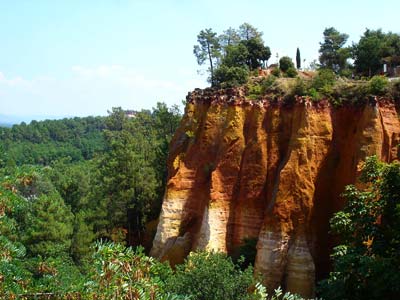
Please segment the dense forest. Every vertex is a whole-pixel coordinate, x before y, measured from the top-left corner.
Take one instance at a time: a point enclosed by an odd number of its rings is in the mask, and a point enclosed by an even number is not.
[[[1,128],[0,190],[1,246],[4,259],[17,255],[19,263],[15,265],[1,265],[1,273],[5,282],[0,280],[0,284],[14,283],[16,288],[7,292],[13,292],[36,289],[31,285],[39,285],[38,291],[46,290],[39,279],[44,276],[38,269],[47,265],[67,266],[79,273],[87,267],[86,263],[92,252],[91,245],[95,240],[112,241],[124,244],[135,245],[145,242],[145,224],[158,217],[166,178],[166,161],[169,142],[181,118],[181,114],[177,106],[168,108],[164,103],[158,103],[157,107],[150,111],[142,111],[129,118],[121,108],[114,108],[107,117],[92,117],[25,123],[8,128]],[[15,272],[15,277],[10,276],[10,271]],[[147,241],[147,247],[151,241],[150,236]],[[17,269],[9,270],[7,266]]]

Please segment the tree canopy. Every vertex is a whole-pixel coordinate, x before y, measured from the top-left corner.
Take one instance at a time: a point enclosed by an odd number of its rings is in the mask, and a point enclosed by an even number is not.
[[[396,299],[400,292],[400,218],[400,164],[396,162],[391,164],[380,163],[376,157],[371,157],[366,162],[361,179],[368,184],[366,189],[360,190],[351,185],[347,187],[345,193],[347,204],[343,210],[335,214],[331,221],[332,232],[340,236],[340,245],[336,246],[332,255],[334,265],[334,269],[329,278],[321,283],[321,291],[324,298],[333,300],[360,299]]]
[[[353,45],[352,51],[354,60],[354,64],[357,72],[366,76],[372,76],[380,73],[384,70],[382,68],[384,61],[382,59],[393,56],[400,56],[400,35],[389,32],[390,33],[384,33],[381,29],[375,30],[366,29],[363,35],[360,39],[358,43]]]
[[[254,27],[248,23],[244,23],[236,30],[230,27],[217,37],[217,34],[210,29],[201,30],[198,36],[198,45],[194,45],[194,53],[200,66],[208,59],[209,65],[210,76],[209,80],[212,86],[219,85],[231,86],[246,83],[250,71],[265,65],[271,55],[269,47],[265,46],[262,36],[262,32],[260,32]]]
[[[324,39],[320,45],[319,54],[320,52],[319,60],[322,68],[327,68],[332,70],[338,73],[341,69],[345,68],[347,59],[350,57],[350,53],[349,49],[344,47],[345,44],[348,38],[348,35],[344,33],[341,33],[333,27],[330,27],[325,29],[323,33]]]

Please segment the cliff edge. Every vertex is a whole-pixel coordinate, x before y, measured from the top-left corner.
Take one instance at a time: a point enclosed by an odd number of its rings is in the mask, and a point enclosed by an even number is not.
[[[266,100],[252,101],[247,98],[242,88],[221,90],[196,90],[188,95],[185,115],[171,143],[168,164],[169,176],[158,227],[151,252],[153,256],[179,263],[193,249],[205,249],[235,253],[246,240],[257,239],[255,269],[263,274],[267,288],[282,286],[287,290],[309,298],[314,295],[315,280],[324,276],[329,270],[329,254],[334,242],[328,234],[330,216],[344,205],[340,195],[347,184],[355,183],[365,157],[376,154],[381,160],[389,162],[400,157],[400,134],[399,107],[391,100],[376,97],[360,105],[343,105],[335,108],[327,101],[312,102],[308,97],[295,97],[295,101],[289,104]]]

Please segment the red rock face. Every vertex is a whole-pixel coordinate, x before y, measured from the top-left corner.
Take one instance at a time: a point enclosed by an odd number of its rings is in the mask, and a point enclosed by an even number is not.
[[[327,102],[314,106],[300,97],[292,106],[272,105],[265,103],[252,103],[246,100],[240,90],[230,90],[223,92],[197,91],[189,96],[184,118],[170,146],[169,169],[169,178],[157,232],[151,255],[177,263],[182,261],[189,251],[196,249],[207,249],[233,253],[247,239],[257,239],[256,271],[263,273],[266,287],[275,288],[281,285],[287,290],[309,297],[314,294],[315,279],[324,276],[329,269],[329,254],[333,243],[328,234],[330,216],[344,205],[340,197],[345,185],[356,182],[362,163],[368,155],[375,155],[388,162],[399,158],[400,128],[399,115],[393,102],[380,100],[375,104],[353,107],[333,108]]]

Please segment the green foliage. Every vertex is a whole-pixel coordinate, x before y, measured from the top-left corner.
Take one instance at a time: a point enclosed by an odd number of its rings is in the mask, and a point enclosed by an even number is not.
[[[249,72],[247,68],[245,67],[229,67],[225,65],[220,65],[215,71],[215,84],[222,87],[230,87],[237,86],[243,84],[247,82],[249,76]]]
[[[347,203],[344,209],[336,214],[331,220],[332,231],[340,236],[341,244],[335,247],[332,256],[334,263],[334,269],[329,278],[320,284],[321,295],[326,299],[395,299],[400,291],[400,258],[399,254],[400,244],[400,223],[399,219],[400,207],[400,163],[387,164],[379,163],[375,156],[367,160],[362,178],[370,186],[361,192],[353,186],[347,186],[345,194]]]
[[[262,37],[262,33],[248,23],[243,23],[238,30],[230,28],[217,38],[216,33],[212,32],[212,29],[202,30],[198,36],[199,45],[194,45],[194,53],[200,65],[208,59],[210,67],[209,69],[211,77],[210,80],[212,86],[227,87],[231,87],[246,83],[249,77],[250,71],[254,70],[265,65],[271,55],[269,47],[265,46]]]
[[[201,30],[197,37],[197,40],[199,44],[194,46],[193,52],[197,59],[198,65],[203,65],[207,59],[209,63],[210,73],[211,74],[210,81],[212,86],[214,86],[214,65],[216,64],[216,60],[220,57],[220,48],[221,48],[217,34],[210,28],[203,30]]]
[[[24,201],[13,192],[12,187],[7,184],[7,182],[1,182],[0,187],[0,270],[0,299],[12,299],[16,294],[24,292],[27,278],[27,274],[21,266],[20,259],[24,257],[26,251],[24,246],[19,240],[19,227],[16,221],[24,212],[26,207]]]
[[[223,59],[222,64],[221,66],[226,65],[224,66],[231,67],[246,67],[249,55],[250,55],[248,49],[243,43],[240,43],[236,45],[230,45],[225,48],[226,53]]]
[[[22,294],[29,298],[36,293],[48,292],[55,294],[57,299],[76,299],[77,295],[83,299],[92,299],[85,291],[90,279],[86,277],[93,262],[90,257],[93,252],[91,244],[100,237],[112,238],[133,244],[141,241],[130,238],[139,236],[136,226],[140,229],[143,223],[158,216],[167,176],[166,163],[169,143],[180,121],[181,116],[178,107],[168,107],[161,102],[151,111],[138,112],[135,118],[127,118],[124,111],[117,109],[107,118],[79,118],[56,121],[33,122],[29,125],[23,124],[10,129],[0,129],[1,135],[0,148],[3,154],[0,163],[0,299],[10,299]],[[39,147],[52,149],[66,145],[78,145],[77,141],[82,141],[86,138],[102,141],[98,151],[87,156],[79,154],[76,159],[66,152],[66,157],[53,156],[44,160],[37,159],[35,152]],[[32,152],[23,153],[16,150],[21,145],[35,145]],[[163,294],[160,299],[184,299],[173,295]],[[47,166],[26,166],[26,162],[41,164],[45,161]],[[121,194],[114,193],[113,186],[123,187]],[[15,161],[16,156],[9,153],[22,153],[23,157]],[[46,130],[57,133],[45,137]],[[115,199],[117,203],[111,203],[109,199]],[[125,236],[129,229],[132,235]],[[36,133],[31,128],[39,128]],[[30,135],[34,133],[39,140]],[[121,167],[114,170],[113,166]]]
[[[299,48],[297,48],[296,53],[296,67],[298,70],[301,69],[301,59],[300,52]]]
[[[318,71],[317,75],[313,78],[312,87],[316,89],[321,91],[323,89],[328,86],[333,86],[335,82],[336,78],[334,72],[328,69],[322,69]]]
[[[102,152],[104,148],[104,141],[102,137],[101,131],[105,126],[103,117],[87,117],[85,118],[79,118],[56,120],[49,120],[38,122],[33,120],[29,125],[22,123],[19,125],[15,125],[11,128],[0,128],[0,144],[6,161],[13,161],[16,165],[33,164],[48,165],[54,161],[64,157],[69,157],[73,161],[78,161],[87,160]]]
[[[363,35],[357,44],[353,45],[352,53],[354,60],[355,69],[359,74],[370,77],[381,73],[383,64],[383,59],[388,57],[400,55],[400,35],[389,32],[390,33],[384,33],[381,29],[375,30],[366,29]]]
[[[287,56],[284,56],[280,58],[279,63],[279,67],[282,72],[286,72],[289,68],[294,68],[294,66],[293,62],[291,58]]]
[[[43,257],[53,257],[65,255],[67,254],[71,245],[71,240],[73,229],[72,225],[73,216],[70,210],[59,195],[55,193],[52,193],[48,195],[41,195],[34,199],[32,203],[32,208],[27,216],[26,225],[26,235],[24,238],[24,242],[30,256],[35,256],[39,255]]]
[[[247,85],[247,90],[246,94],[250,99],[255,100],[259,99],[261,96],[266,94],[273,87],[275,83],[277,78],[272,75],[268,75],[270,76],[264,77],[258,81],[249,82]]]
[[[333,88],[336,80],[336,76],[332,70],[328,69],[320,69],[317,74],[313,79],[311,83],[311,85],[307,93],[307,94],[311,96],[314,101],[319,101],[323,96],[327,97],[331,96],[333,92]]]
[[[248,53],[247,62],[247,66],[252,70],[262,66],[266,62],[267,62],[271,55],[271,51],[270,51],[269,47],[265,46],[263,40],[260,38],[252,38],[250,39],[241,41],[241,43],[247,48],[249,55]]]
[[[286,76],[290,78],[295,78],[297,75],[298,74],[295,68],[293,67],[289,67],[286,72]]]
[[[307,86],[305,82],[302,78],[298,77],[297,76],[296,81],[293,90],[293,94],[295,95],[302,96],[306,95],[307,91]]]
[[[308,93],[311,97],[313,101],[317,101],[321,100],[322,97],[320,93],[314,88],[310,88],[308,92]]]
[[[120,108],[114,108],[107,120],[107,128],[104,132],[107,148],[105,154],[99,162],[99,183],[101,187],[95,195],[96,201],[106,214],[104,223],[94,225],[96,231],[101,232],[100,236],[114,239],[119,237],[118,242],[124,242],[126,237],[122,233],[128,231],[138,236],[144,228],[144,224],[150,219],[158,217],[166,180],[166,162],[168,150],[168,144],[180,121],[180,111],[175,107],[168,109],[164,104],[158,104],[157,108],[153,109],[153,112],[145,111],[138,113],[135,118],[127,118]]]
[[[98,242],[96,245],[96,251],[94,254],[92,267],[90,273],[91,280],[85,285],[87,296],[97,299],[147,299],[175,299],[179,300],[188,299],[187,297],[169,294],[164,291],[165,280],[172,274],[172,270],[166,265],[163,265],[152,258],[145,256],[141,247],[134,250],[131,248],[126,248],[120,244]]]
[[[350,55],[350,50],[343,47],[346,42],[349,35],[341,33],[334,28],[330,27],[325,29],[323,33],[324,37],[324,42],[320,43],[320,47],[319,51],[320,55],[319,60],[322,68],[330,69],[337,73],[346,66],[346,62]]]
[[[222,253],[195,252],[189,255],[184,264],[177,266],[175,276],[169,278],[167,282],[167,290],[179,294],[190,295],[193,300],[201,300],[205,299],[210,300],[231,300],[249,299],[248,288],[255,284],[253,276],[253,271],[250,267],[244,271],[234,265],[231,259]]]
[[[388,88],[389,82],[387,78],[383,76],[377,76],[379,75],[372,77],[369,82],[369,92],[374,95],[384,95],[388,90]]]
[[[281,78],[281,72],[279,68],[275,68],[271,71],[271,75],[272,75],[279,78],[280,76]]]

